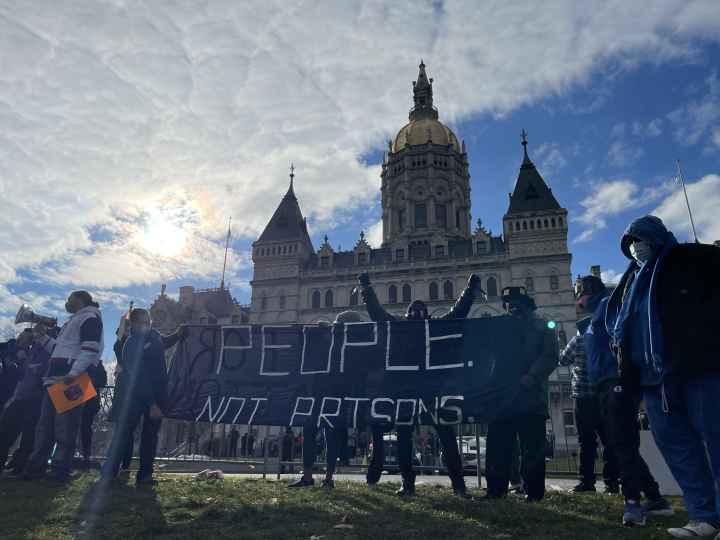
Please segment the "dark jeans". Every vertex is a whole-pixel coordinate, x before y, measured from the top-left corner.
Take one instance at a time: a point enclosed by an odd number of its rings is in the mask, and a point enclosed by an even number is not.
[[[0,470],[2,470],[7,460],[9,451],[19,436],[21,436],[20,444],[13,454],[12,460],[7,466],[17,472],[23,470],[33,449],[35,437],[35,432],[39,418],[41,403],[40,399],[20,400],[15,399],[8,403],[0,416]]]
[[[616,457],[607,436],[600,409],[600,400],[596,395],[575,399],[575,420],[578,436],[580,449],[580,464],[579,477],[584,484],[594,485],[596,480],[595,471],[595,463],[597,456],[598,438],[602,444],[604,465],[602,474],[606,485],[618,484],[620,475]]]
[[[454,489],[464,489],[465,485],[462,468],[462,463],[453,426],[436,425],[435,429],[443,449],[442,456],[443,462],[446,467]],[[413,434],[414,426],[408,425],[396,426],[398,461],[404,485],[414,485],[415,477],[413,466]],[[379,481],[384,463],[384,444],[383,437],[385,429],[379,426],[373,426],[372,430],[373,438],[373,451],[367,474],[367,483],[373,484]]]
[[[659,487],[639,451],[640,443],[638,416],[640,397],[639,393],[630,391],[623,387],[619,380],[605,382],[599,387],[598,394],[604,424],[618,463],[622,485],[623,494],[626,500],[639,500],[643,492],[648,499],[654,500],[660,497]]]
[[[157,448],[158,434],[162,420],[150,417],[150,405],[142,402],[132,402],[126,405],[127,409],[124,410],[117,423],[108,454],[108,458],[103,466],[103,474],[112,477],[117,476],[121,463],[127,455],[128,441],[132,440],[134,431],[142,420],[142,427],[139,453],[140,461],[140,467],[137,474],[137,478],[146,478],[152,476],[153,470],[153,464]]]
[[[83,409],[80,431],[81,448],[82,454],[85,460],[89,460],[91,456],[92,450],[93,422],[96,415],[100,409],[100,402],[98,396],[86,402]]]
[[[54,445],[56,445],[51,467],[53,473],[61,477],[67,477],[71,472],[77,437],[83,413],[83,406],[79,406],[60,414],[57,413],[48,394],[45,392],[41,406],[40,416],[36,430],[34,450],[29,459],[26,468],[27,472],[31,474],[44,474]]]
[[[667,376],[663,387],[644,388],[644,397],[651,428],[656,442],[672,473],[682,490],[685,504],[691,520],[715,522],[720,521],[720,439],[720,416],[718,412],[718,397],[720,393],[720,375],[709,375],[676,381]],[[666,407],[663,411],[663,391],[665,395]]]
[[[511,472],[513,444],[518,436],[520,441],[521,465],[521,474],[524,484],[525,491],[529,498],[539,500],[545,495],[545,446],[546,442],[545,431],[546,420],[544,415],[519,415],[514,417],[498,419],[488,425],[488,430],[486,448],[486,475],[488,487],[487,491],[489,496],[500,497],[506,495]]]
[[[337,462],[341,452],[343,441],[346,436],[347,429],[344,424],[337,424],[333,429],[328,426],[323,427],[326,446],[326,455],[327,473],[331,475],[335,472],[337,466]],[[317,443],[316,443],[318,428],[316,423],[312,422],[303,427],[303,467],[304,471],[312,471],[317,455]]]

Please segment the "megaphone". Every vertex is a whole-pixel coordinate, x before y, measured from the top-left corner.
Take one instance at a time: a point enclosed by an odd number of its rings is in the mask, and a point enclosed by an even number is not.
[[[27,304],[23,304],[18,311],[15,320],[15,324],[28,323],[39,324],[43,324],[47,326],[52,327],[57,325],[57,319],[50,317],[41,315],[34,313],[32,307]]]

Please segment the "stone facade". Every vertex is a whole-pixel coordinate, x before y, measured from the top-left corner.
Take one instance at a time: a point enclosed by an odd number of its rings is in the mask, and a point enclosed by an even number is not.
[[[361,231],[353,250],[335,251],[327,238],[317,250],[313,245],[293,187],[294,175],[291,171],[290,187],[260,237],[253,243],[252,258],[254,265],[250,322],[267,324],[330,321],[342,310],[356,309],[365,315],[355,290],[358,274],[367,272],[384,307],[392,313],[401,314],[412,300],[423,300],[432,314],[446,313],[472,273],[478,274],[489,300],[475,305],[470,316],[491,316],[503,313],[500,295],[505,286],[524,286],[537,302],[539,316],[556,321],[561,346],[576,332],[571,260],[567,245],[567,210],[562,208],[528,156],[526,135],[523,131],[523,157],[518,178],[503,220],[503,235],[493,235],[478,218],[476,227],[471,226],[469,162],[464,145],[449,128],[438,120],[438,110],[433,106],[432,85],[421,62],[417,81],[413,83],[414,108],[410,111],[408,124],[401,128],[383,158],[381,178],[383,241],[381,247],[371,248]],[[572,415],[572,403],[569,396],[569,371],[557,370],[551,378],[551,421],[558,444],[576,446],[572,428],[564,429]]]

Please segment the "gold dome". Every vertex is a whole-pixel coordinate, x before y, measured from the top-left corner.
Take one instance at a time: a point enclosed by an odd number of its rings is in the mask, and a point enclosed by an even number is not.
[[[408,146],[425,144],[430,141],[434,144],[443,145],[452,145],[453,149],[459,153],[461,152],[461,147],[455,134],[446,126],[436,119],[430,118],[423,118],[412,121],[399,130],[392,146],[392,152],[396,153]]]

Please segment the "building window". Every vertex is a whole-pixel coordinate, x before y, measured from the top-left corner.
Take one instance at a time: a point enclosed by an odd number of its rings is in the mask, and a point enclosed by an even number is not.
[[[455,228],[460,230],[461,226],[460,211],[458,210],[455,215]]]
[[[333,294],[332,290],[328,290],[325,294],[325,307],[333,307]]]
[[[361,252],[359,253],[358,254],[358,264],[361,265],[366,264],[367,255],[366,252]]]
[[[422,228],[427,227],[427,210],[425,204],[415,204],[415,228]]]
[[[312,295],[312,308],[316,309],[320,308],[321,302],[321,295],[319,291],[314,291]]]
[[[534,292],[534,281],[532,277],[526,277],[525,282],[525,286],[528,293]]]
[[[561,228],[563,225],[563,220],[560,216],[558,219],[558,223]]]
[[[443,285],[443,290],[444,298],[446,299],[450,299],[454,297],[454,291],[453,284],[450,280],[446,280]]]
[[[402,288],[402,298],[403,302],[407,302],[407,303],[411,302],[411,288],[409,284],[405,284]]]
[[[398,210],[398,229],[399,231],[403,231],[405,226],[405,210],[400,209],[402,210]]]
[[[493,277],[489,277],[486,283],[486,293],[489,298],[494,298],[498,296],[498,291],[497,280]]]
[[[574,415],[574,411],[571,409],[564,409],[563,412],[563,419],[565,435],[570,436],[576,435],[576,429]]]
[[[558,276],[554,275],[553,275],[551,276],[550,277],[550,286],[551,290],[557,290],[559,287],[559,281]]]
[[[388,300],[390,304],[393,304],[397,303],[398,296],[397,295],[397,287],[394,285],[390,285],[388,289]]]
[[[553,228],[556,227],[556,223],[555,218],[551,218],[551,225]]]
[[[430,300],[438,300],[439,295],[439,291],[437,283],[433,282],[431,282],[429,286],[429,296]]]
[[[350,298],[349,303],[350,306],[357,306],[359,303],[358,293],[357,289],[353,289],[350,294]]]
[[[436,225],[442,228],[447,228],[447,207],[443,204],[437,204],[435,207],[435,217]]]
[[[547,218],[545,218],[544,221],[544,227],[547,228],[549,227],[549,223]]]
[[[438,257],[444,257],[445,255],[445,246],[440,245],[435,247],[435,256]]]
[[[527,224],[527,222],[525,221],[523,221],[523,230],[527,230],[528,229]]]
[[[324,269],[329,268],[329,256],[322,256],[320,261],[321,263],[320,267]]]
[[[485,241],[477,241],[476,244],[476,249],[478,254],[482,254],[487,253],[487,242]]]
[[[404,261],[405,255],[405,251],[403,248],[399,248],[397,249],[396,250],[396,260],[397,262],[401,262]]]

